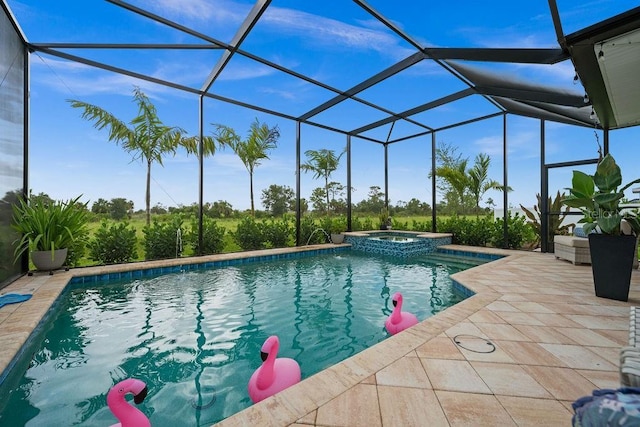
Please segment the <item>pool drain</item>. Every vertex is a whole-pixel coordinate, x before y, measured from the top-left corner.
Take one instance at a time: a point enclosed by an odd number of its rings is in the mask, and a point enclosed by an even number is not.
[[[214,387],[206,387],[205,390],[210,390],[212,393],[212,397],[210,401],[206,404],[202,405],[198,405],[197,403],[197,399],[195,398],[191,399],[191,405],[194,409],[199,410],[207,409],[211,407],[216,401],[217,400],[216,391]]]
[[[454,343],[460,347],[466,350],[478,353],[490,353],[495,352],[496,348],[494,344],[488,340],[477,336],[464,334],[459,334],[461,335],[456,335],[453,339]]]

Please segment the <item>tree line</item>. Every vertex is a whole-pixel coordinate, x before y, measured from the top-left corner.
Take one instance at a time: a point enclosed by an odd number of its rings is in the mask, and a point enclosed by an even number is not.
[[[92,122],[95,128],[108,130],[108,139],[147,165],[145,201],[146,224],[150,224],[151,214],[176,209],[188,209],[193,207],[164,208],[159,205],[151,206],[150,180],[152,163],[162,166],[164,156],[176,153],[181,146],[190,155],[198,153],[199,137],[188,135],[184,129],[176,126],[169,126],[160,120],[155,106],[139,88],[134,87],[133,98],[138,107],[138,114],[127,123],[101,107],[77,100],[69,100],[72,107],[82,109],[81,117]],[[462,156],[453,145],[441,144],[436,151],[437,166],[436,170],[437,188],[443,199],[438,208],[444,213],[481,213],[480,203],[485,193],[491,189],[502,190],[502,185],[488,177],[491,158],[483,152],[477,155],[472,166],[468,167],[469,159]],[[213,156],[218,149],[231,149],[243,163],[249,175],[250,215],[256,216],[255,199],[253,184],[255,171],[276,147],[280,134],[278,127],[261,123],[257,119],[250,125],[247,137],[243,139],[233,128],[224,125],[212,123],[213,131],[202,139],[202,151],[204,156]],[[345,149],[340,153],[327,149],[305,151],[306,160],[301,166],[301,172],[312,173],[314,179],[321,179],[324,185],[313,190],[308,200],[300,200],[302,212],[323,212],[327,215],[346,213],[346,186],[331,180],[331,176],[338,168]],[[293,189],[285,185],[273,184],[261,192],[261,201],[267,212],[276,217],[294,209],[295,198]],[[92,207],[92,212],[120,219],[133,214],[133,203],[125,198],[116,198],[109,201],[100,198]],[[372,213],[376,214],[385,207],[384,194],[378,186],[371,186],[367,198],[353,205],[354,212]],[[425,215],[431,213],[431,205],[414,198],[408,201],[399,201],[389,206],[392,214],[408,213]],[[236,214],[233,208],[226,200],[205,205],[205,210],[213,217],[227,217]],[[494,203],[489,198],[486,203],[490,206]]]

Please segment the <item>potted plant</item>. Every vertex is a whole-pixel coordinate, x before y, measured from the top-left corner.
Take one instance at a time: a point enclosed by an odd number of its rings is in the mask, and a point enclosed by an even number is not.
[[[621,187],[622,181],[621,170],[611,155],[607,154],[598,164],[594,176],[573,170],[572,187],[568,189],[570,193],[562,202],[568,206],[580,209],[585,216],[578,222],[585,224],[583,228],[588,235],[591,260],[596,296],[619,300],[627,302],[634,256],[636,257],[636,241],[640,231],[640,223],[635,215],[628,211],[622,212],[620,206],[624,193],[630,186],[640,182],[640,178]]]
[[[345,236],[343,233],[347,229],[346,222],[346,218],[342,216],[333,218],[328,216],[323,220],[321,224],[331,243],[338,244],[343,244]]]
[[[331,232],[330,235],[331,242],[335,244],[340,244],[344,243],[344,241],[345,235],[341,232]]]
[[[392,228],[392,219],[390,216],[388,208],[385,207],[381,209],[379,216],[380,226],[380,230],[388,230]]]
[[[67,258],[68,249],[72,247],[75,240],[84,238],[86,234],[87,213],[86,205],[79,202],[79,197],[66,201],[56,201],[48,202],[39,198],[19,199],[17,204],[13,204],[13,219],[12,228],[21,233],[22,237],[14,242],[16,246],[14,252],[16,262],[25,252],[29,251],[33,263],[38,270],[52,271],[61,267]]]

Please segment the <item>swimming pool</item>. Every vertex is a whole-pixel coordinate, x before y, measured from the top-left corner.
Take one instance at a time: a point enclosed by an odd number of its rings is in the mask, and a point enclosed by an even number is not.
[[[398,290],[405,295],[405,310],[414,312],[421,321],[462,299],[452,291],[449,275],[459,270],[416,257],[410,261],[345,251],[338,254],[179,273],[91,287],[74,287],[65,292],[47,328],[43,329],[27,353],[32,356],[18,363],[0,389],[0,422],[3,426],[22,425],[108,425],[115,421],[105,404],[109,387],[120,379],[133,376],[144,380],[149,387],[149,397],[140,407],[154,425],[209,425],[252,405],[245,389],[250,375],[260,365],[259,348],[268,335],[278,334],[281,343],[280,356],[295,358],[300,364],[305,378],[385,339],[384,322],[391,310],[390,295]]]

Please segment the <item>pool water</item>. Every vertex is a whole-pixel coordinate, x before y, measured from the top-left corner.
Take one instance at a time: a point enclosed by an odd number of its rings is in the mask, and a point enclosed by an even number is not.
[[[106,394],[113,384],[130,376],[146,381],[149,391],[146,400],[138,406],[150,419],[153,426],[203,426],[215,423],[251,405],[246,386],[250,376],[261,365],[260,346],[269,335],[278,335],[280,340],[279,356],[294,358],[300,364],[303,379],[343,360],[385,339],[384,321],[392,311],[390,296],[399,290],[404,296],[404,311],[410,311],[422,320],[460,301],[462,297],[453,292],[449,275],[465,267],[449,266],[418,257],[410,259],[382,257],[363,253],[344,253],[172,274],[152,278],[71,289],[63,294],[47,326],[42,329],[0,388],[0,426],[107,425],[117,422],[106,405]]]
[[[412,242],[416,239],[404,236],[382,236],[380,237],[373,237],[370,239],[388,241],[404,243],[407,242]]]

